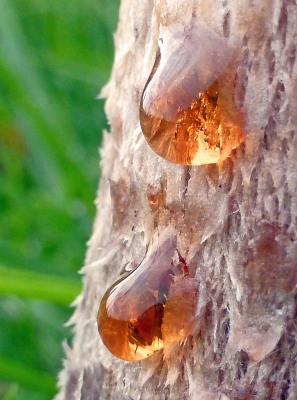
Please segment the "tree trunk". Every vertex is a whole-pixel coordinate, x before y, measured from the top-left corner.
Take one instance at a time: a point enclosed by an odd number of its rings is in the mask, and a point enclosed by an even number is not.
[[[115,61],[110,81],[102,93],[106,98],[106,113],[110,123],[110,133],[105,133],[101,161],[102,174],[97,200],[97,215],[84,269],[84,290],[76,302],[76,310],[71,322],[75,324],[75,337],[72,349],[66,348],[66,360],[60,378],[60,392],[56,399],[199,399],[297,399],[297,339],[296,324],[297,242],[296,233],[297,211],[297,67],[296,56],[297,34],[297,0],[122,0],[118,29],[115,36]],[[154,64],[161,25],[169,28],[177,23],[183,27],[202,24],[233,43],[234,55],[221,83],[231,82],[234,103],[242,115],[243,142],[222,162],[194,167],[175,165],[164,160],[152,151],[143,137],[139,123],[139,107],[142,92]],[[176,342],[143,361],[135,363],[123,361],[112,356],[102,343],[97,332],[96,316],[102,296],[126,269],[134,269],[141,263],[152,237],[162,236],[169,228],[176,232],[179,251],[196,272],[199,294],[193,333],[184,342]]]

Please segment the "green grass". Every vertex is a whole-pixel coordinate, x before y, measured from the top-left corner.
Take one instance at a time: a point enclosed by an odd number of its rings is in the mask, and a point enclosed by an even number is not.
[[[98,147],[100,147],[102,130],[107,127],[102,102],[94,99],[109,77],[113,56],[113,34],[118,16],[119,0],[92,0],[64,2],[56,0],[1,0],[0,5],[0,359],[0,400],[50,400],[55,393],[56,376],[62,365],[63,353],[61,343],[64,338],[71,342],[71,330],[63,326],[73,311],[69,306],[81,289],[81,280],[77,272],[82,267],[86,249],[86,242],[90,236],[95,212],[94,200],[100,176]]]

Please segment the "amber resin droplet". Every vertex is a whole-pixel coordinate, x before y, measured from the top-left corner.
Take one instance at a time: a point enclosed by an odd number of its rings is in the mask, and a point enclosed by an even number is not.
[[[184,165],[198,165],[218,162],[228,157],[231,151],[242,141],[241,116],[234,106],[232,93],[227,90],[221,91],[218,80],[228,65],[234,50],[229,46],[228,41],[207,28],[194,26],[185,30],[170,26],[161,30],[161,38],[159,42],[160,50],[156,58],[155,64],[143,92],[140,107],[140,121],[143,133],[149,145],[158,155],[171,162]]]
[[[198,295],[197,280],[188,275],[188,269],[184,266],[183,261],[177,260],[176,239],[167,238],[156,248],[152,248],[149,255],[136,270],[126,277],[118,281],[108,289],[101,302],[98,314],[98,330],[102,340],[111,353],[121,359],[129,361],[138,361],[148,357],[168,344],[186,337],[192,333],[195,310]]]

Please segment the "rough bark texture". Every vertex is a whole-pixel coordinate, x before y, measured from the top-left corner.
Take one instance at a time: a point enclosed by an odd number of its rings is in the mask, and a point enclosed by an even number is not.
[[[97,201],[98,211],[84,269],[84,291],[75,303],[77,307],[72,321],[75,325],[75,337],[72,349],[66,348],[65,368],[60,375],[61,389],[57,399],[219,399],[296,399],[297,387],[297,319],[297,239],[296,234],[297,212],[297,66],[296,55],[297,33],[297,6],[295,0],[122,0],[119,24],[115,39],[116,54],[111,79],[105,90],[107,115],[110,122],[110,133],[105,133],[102,151],[102,174]],[[185,26],[201,22],[232,41],[237,51],[226,79],[234,81],[234,101],[243,113],[245,140],[224,162],[207,166],[185,167],[168,163],[152,152],[142,135],[138,115],[140,96],[155,60],[160,24],[168,26],[177,22]],[[152,236],[157,232],[161,235],[169,225],[178,233],[178,246],[196,272],[199,283],[199,299],[196,318],[196,331],[183,343],[177,343],[139,363],[129,363],[114,358],[101,343],[97,331],[96,316],[100,300],[106,290],[126,268],[133,269],[140,263]]]

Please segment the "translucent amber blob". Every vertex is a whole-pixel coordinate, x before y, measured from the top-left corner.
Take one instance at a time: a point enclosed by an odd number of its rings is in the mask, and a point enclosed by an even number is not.
[[[117,357],[129,361],[138,361],[148,357],[168,344],[186,337],[192,333],[195,310],[198,294],[197,281],[184,273],[183,262],[177,261],[177,253],[171,238],[167,239],[144,260],[141,265],[128,276],[117,281],[106,293],[101,302],[98,314],[98,329],[102,340],[111,353]]]
[[[140,107],[140,121],[143,133],[148,143],[157,154],[171,162],[184,165],[197,165],[215,163],[227,157],[230,153],[242,140],[240,125],[240,116],[233,104],[232,93],[226,94],[226,90],[221,92],[217,81],[226,68],[233,52],[226,39],[205,27],[191,27],[185,30],[169,27],[173,29],[165,29],[159,43],[160,51],[156,58],[155,64],[143,92]]]

